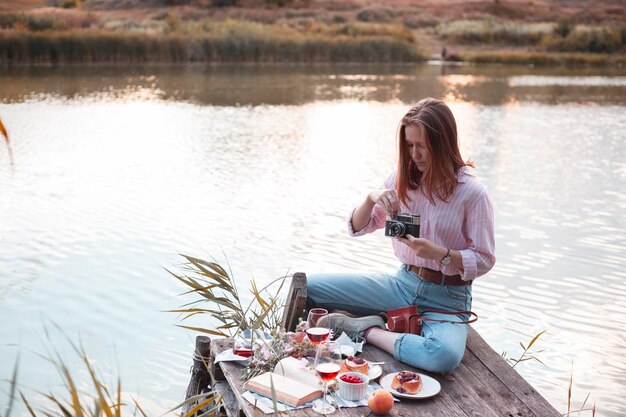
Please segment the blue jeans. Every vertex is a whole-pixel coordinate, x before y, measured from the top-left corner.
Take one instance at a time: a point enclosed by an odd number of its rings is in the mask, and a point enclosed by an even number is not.
[[[313,274],[307,277],[308,307],[316,306],[331,310],[335,309],[344,310],[357,315],[371,315],[415,304],[419,306],[420,311],[430,309],[449,311],[471,310],[471,285],[462,286],[440,285],[423,280],[405,265],[394,274],[372,273]],[[468,331],[467,325],[424,321],[422,327],[421,335],[407,334],[400,334],[394,344],[394,357],[402,362],[423,370],[440,373],[450,373],[459,365],[464,354]],[[423,317],[448,320],[468,320],[466,315],[451,316],[435,313],[426,313]]]

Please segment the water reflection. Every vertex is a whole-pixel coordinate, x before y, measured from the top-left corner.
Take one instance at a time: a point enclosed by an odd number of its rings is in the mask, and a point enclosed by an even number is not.
[[[266,104],[297,105],[318,101],[349,99],[369,101],[412,103],[423,96],[446,97],[488,105],[498,105],[514,100],[547,103],[575,103],[624,104],[626,95],[626,69],[580,69],[513,67],[438,66],[434,65],[355,65],[335,66],[319,64],[310,66],[294,65],[267,66],[237,65],[206,66],[202,65],[119,67],[113,66],[75,66],[67,68],[27,67],[11,67],[0,70],[0,87],[3,102],[16,102],[54,97],[69,98],[152,100],[159,99],[225,106],[258,105]]]

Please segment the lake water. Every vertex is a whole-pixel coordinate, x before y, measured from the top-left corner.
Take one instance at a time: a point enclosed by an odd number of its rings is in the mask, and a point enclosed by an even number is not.
[[[567,411],[567,385],[573,373],[572,409],[595,403],[598,416],[614,417],[626,415],[626,204],[626,70],[610,70],[482,66],[283,66],[190,66],[33,68],[0,69],[0,116],[10,134],[10,143],[0,139],[0,405],[6,405],[10,377],[19,354],[19,386],[31,400],[40,397],[39,391],[60,390],[58,374],[36,353],[54,355],[55,349],[81,381],[86,375],[67,341],[81,342],[107,383],[120,373],[124,392],[157,416],[181,400],[188,381],[195,334],[181,329],[176,314],[164,312],[194,299],[177,295],[186,290],[164,270],[180,265],[180,253],[228,261],[245,297],[251,278],[263,284],[289,271],[393,270],[398,265],[382,233],[351,239],[345,231],[345,216],[394,169],[396,124],[409,106],[427,95],[446,99],[457,118],[464,157],[476,161],[476,173],[488,190],[496,212],[497,264],[491,272],[474,283],[474,309],[481,318],[474,326],[495,350],[516,358],[535,333],[548,330],[534,345],[543,364],[530,360],[515,368],[562,413]]]

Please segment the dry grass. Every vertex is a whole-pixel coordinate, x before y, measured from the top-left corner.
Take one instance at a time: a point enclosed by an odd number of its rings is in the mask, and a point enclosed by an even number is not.
[[[519,357],[515,358],[509,356],[508,352],[503,352],[502,357],[514,368],[520,363],[532,360],[540,363],[545,366],[545,365],[538,357],[539,354],[543,352],[543,350],[532,350],[531,348],[546,331],[544,330],[533,336],[527,346],[520,342],[519,344],[522,349],[522,352]],[[566,417],[571,417],[574,412],[579,417],[581,412],[590,411],[592,417],[594,417],[596,408],[595,404],[590,408],[586,408],[587,403],[591,394],[588,393],[579,409],[572,409],[573,377],[573,361],[572,363],[572,369],[570,373],[569,381],[567,389],[567,412],[562,415]]]
[[[578,25],[574,25],[569,28],[562,26],[556,26],[554,32],[548,36],[544,37],[542,43],[546,50],[560,52],[580,52],[603,53],[613,53],[626,51],[626,25],[606,25],[600,26]]]
[[[526,23],[517,21],[489,20],[465,20],[440,24],[437,28],[437,34],[443,41],[465,44],[476,44],[522,46],[534,46],[536,50],[541,50],[549,52],[574,52],[609,53],[624,52],[626,48],[626,25],[577,25],[563,21],[552,23]]]
[[[549,23],[526,23],[515,21],[491,20],[462,20],[440,24],[436,29],[438,36],[445,41],[462,43],[467,44],[477,43],[519,45],[534,45],[539,43],[545,35],[550,34],[553,29],[553,24]]]
[[[33,25],[34,20],[6,14],[0,16],[0,25],[9,29],[0,31],[0,61],[9,63],[130,62],[312,62],[414,62],[422,59],[410,33],[403,26],[358,23],[326,24],[317,21],[293,20],[284,25],[272,25],[249,21],[228,19],[223,21],[204,19],[193,21],[184,21],[174,14],[167,14],[162,21],[149,20],[144,22],[111,20],[102,23],[105,29],[68,29],[56,20],[36,20],[37,30],[24,29],[23,25]]]
[[[231,337],[239,331],[249,329],[266,331],[270,332],[280,325],[281,315],[284,304],[280,294],[288,275],[277,278],[265,287],[258,289],[255,281],[251,280],[252,301],[244,305],[234,278],[220,264],[181,254],[186,260],[180,272],[168,270],[170,274],[189,288],[184,294],[196,294],[199,299],[170,312],[180,313],[182,321],[197,315],[208,316],[211,322],[219,324],[213,328],[200,328],[181,325],[181,327],[215,336],[226,337]]]
[[[2,417],[11,417],[18,394],[30,417],[120,417],[129,415],[145,417],[149,417],[139,404],[134,398],[132,404],[124,402],[122,398],[122,385],[119,376],[116,384],[110,387],[105,384],[92,364],[82,345],[77,345],[70,341],[71,346],[75,353],[80,357],[86,373],[82,371],[82,376],[86,375],[90,382],[86,389],[78,388],[82,385],[63,361],[57,352],[42,357],[55,367],[62,379],[61,394],[38,392],[41,402],[35,403],[29,399],[17,386],[19,357],[16,361],[13,374],[9,381],[10,385],[8,401]],[[203,409],[203,417],[221,417],[222,397],[213,391],[190,398],[167,412],[173,412],[188,404],[197,403],[191,410],[182,417],[193,417],[196,411]]]
[[[7,143],[9,142],[9,136],[7,131],[1,119],[0,120],[0,134],[2,134],[4,138]]]
[[[565,65],[570,66],[622,66],[626,65],[626,54],[605,54],[583,53],[561,53],[539,52],[511,51],[481,51],[458,54],[457,58],[461,61],[477,63],[490,63],[520,65],[555,66]]]
[[[537,355],[544,351],[543,350],[535,351],[530,350],[534,344],[547,330],[544,330],[535,335],[529,342],[527,346],[520,342],[520,346],[523,350],[520,356],[516,358],[509,357],[507,352],[503,352],[502,355],[511,365],[514,369],[519,363],[530,360],[534,360],[542,364],[544,363],[539,359]]]

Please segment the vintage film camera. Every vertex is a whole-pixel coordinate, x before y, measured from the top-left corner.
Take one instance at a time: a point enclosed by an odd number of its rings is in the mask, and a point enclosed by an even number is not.
[[[419,237],[420,227],[420,215],[413,215],[404,213],[395,215],[386,221],[385,230],[385,236],[394,237],[404,237],[409,234],[415,237]]]

